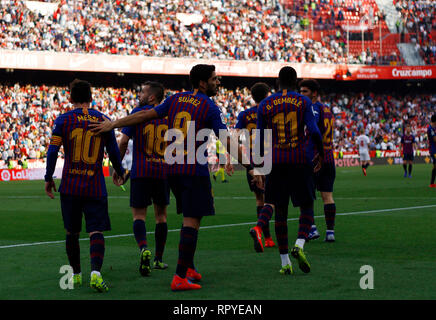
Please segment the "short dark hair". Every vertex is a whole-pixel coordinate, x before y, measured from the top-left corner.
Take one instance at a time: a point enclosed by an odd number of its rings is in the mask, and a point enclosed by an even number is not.
[[[215,66],[213,65],[202,64],[198,64],[193,67],[192,68],[190,72],[190,81],[193,87],[194,88],[198,88],[201,80],[206,81],[210,78],[212,74],[215,70]]]
[[[159,103],[161,102],[164,96],[164,92],[165,90],[164,86],[160,83],[155,81],[147,81],[142,85],[145,86],[149,86],[152,93],[155,96]]]
[[[303,80],[299,82],[299,87],[306,87],[308,88],[313,92],[317,91],[315,92],[319,93],[320,89],[320,85],[319,85],[318,81],[317,81],[313,79],[303,79]]]
[[[279,72],[279,77],[278,75],[279,84],[280,86],[284,86],[293,88],[296,87],[297,79],[297,74],[295,69],[289,66],[284,66]]]
[[[70,91],[71,101],[74,103],[81,103],[92,102],[92,98],[91,87],[90,83],[84,80],[76,79],[70,83]]]
[[[436,122],[436,113],[434,114],[433,114],[431,118],[431,122]]]
[[[261,82],[257,82],[251,87],[250,91],[253,98],[256,103],[260,103],[262,100],[266,98],[271,89],[270,88],[266,83]]]

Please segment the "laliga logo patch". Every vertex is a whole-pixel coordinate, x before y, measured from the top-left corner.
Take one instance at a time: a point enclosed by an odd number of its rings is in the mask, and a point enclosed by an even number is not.
[[[3,170],[1,173],[1,177],[3,181],[9,181],[11,177],[11,176],[10,172],[6,170]]]

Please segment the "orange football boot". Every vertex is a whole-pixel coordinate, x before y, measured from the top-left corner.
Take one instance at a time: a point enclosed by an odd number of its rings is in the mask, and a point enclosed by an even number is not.
[[[175,274],[171,283],[171,290],[174,291],[193,290],[200,289],[201,287],[200,285],[196,284],[193,283],[186,278],[182,278]]]

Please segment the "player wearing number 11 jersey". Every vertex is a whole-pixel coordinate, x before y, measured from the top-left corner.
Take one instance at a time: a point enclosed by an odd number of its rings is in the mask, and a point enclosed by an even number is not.
[[[292,67],[284,67],[280,70],[278,79],[280,91],[265,98],[259,105],[257,113],[257,127],[260,138],[256,137],[256,143],[260,143],[260,150],[263,150],[263,141],[264,129],[272,129],[272,169],[270,174],[266,176],[265,189],[265,205],[261,212],[261,216],[266,217],[265,222],[270,218],[275,208],[275,229],[282,266],[280,274],[292,274],[292,268],[288,253],[288,229],[287,222],[289,199],[291,198],[294,207],[300,207],[300,213],[298,235],[295,245],[291,251],[291,255],[298,260],[300,269],[306,273],[310,272],[310,266],[303,251],[304,244],[307,239],[310,228],[313,223],[313,204],[315,197],[315,190],[314,186],[312,160],[307,154],[306,143],[306,137],[305,126],[318,149],[319,155],[316,159],[317,164],[315,168],[319,170],[319,161],[323,156],[322,138],[315,121],[311,100],[295,91],[297,86],[297,73]]]
[[[60,115],[56,118],[47,155],[46,182],[45,189],[48,196],[54,198],[52,190],[56,191],[53,177],[60,145],[64,146],[65,160],[59,190],[60,194],[62,215],[66,232],[66,250],[69,262],[73,270],[73,284],[78,286],[82,283],[80,260],[79,236],[82,226],[82,211],[85,215],[86,231],[90,237],[91,275],[91,287],[101,292],[109,290],[102,278],[100,272],[103,262],[105,247],[103,232],[111,230],[108,212],[107,192],[102,167],[103,154],[105,146],[115,170],[125,183],[126,173],[121,164],[120,155],[113,130],[101,135],[96,135],[88,128],[91,122],[102,121],[106,116],[96,110],[88,109],[89,105],[92,100],[91,88],[88,82],[76,79],[70,84],[71,94],[71,101],[74,105],[75,109]]]

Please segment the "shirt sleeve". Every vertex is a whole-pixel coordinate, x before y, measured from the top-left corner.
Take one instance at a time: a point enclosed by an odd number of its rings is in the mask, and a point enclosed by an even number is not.
[[[237,129],[243,129],[245,128],[244,113],[243,111],[238,114],[237,121],[235,127]]]
[[[162,118],[168,115],[169,108],[173,99],[174,96],[171,96],[166,99],[165,99],[163,103],[155,107],[154,109],[158,115],[159,118]]]
[[[322,137],[319,129],[316,122],[316,114],[312,104],[310,100],[305,98],[306,102],[306,109],[304,115],[304,122],[306,125],[310,135],[317,148],[319,154],[322,156],[324,155],[324,149],[322,141]]]
[[[227,127],[225,123],[224,117],[218,106],[210,102],[210,107],[206,118],[210,125],[216,136],[219,137],[219,131],[222,130],[227,130]]]
[[[62,117],[58,117],[54,122],[54,126],[52,132],[52,136],[50,140],[50,144],[47,152],[46,173],[44,178],[46,182],[52,181],[56,165],[59,150],[62,143],[62,130],[63,124]]]

